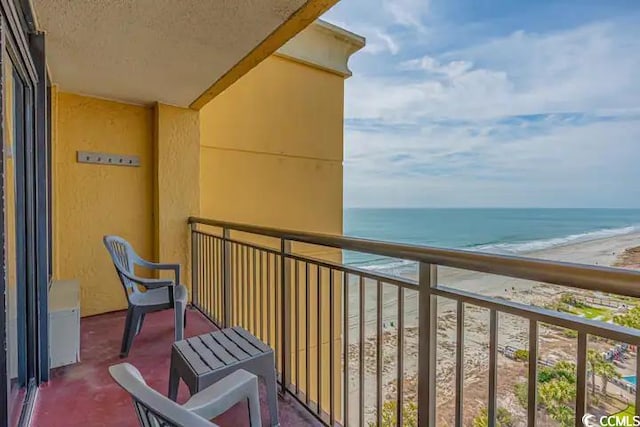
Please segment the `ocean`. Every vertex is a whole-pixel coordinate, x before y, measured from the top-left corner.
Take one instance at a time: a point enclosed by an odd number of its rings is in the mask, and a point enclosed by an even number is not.
[[[441,209],[403,208],[376,209],[372,208],[351,208],[344,211],[344,235],[387,241],[506,254],[521,254],[567,244],[627,234],[640,231],[640,209],[518,209],[496,208],[445,208]],[[410,263],[361,253],[347,252],[344,260],[348,264],[371,269],[394,269]]]

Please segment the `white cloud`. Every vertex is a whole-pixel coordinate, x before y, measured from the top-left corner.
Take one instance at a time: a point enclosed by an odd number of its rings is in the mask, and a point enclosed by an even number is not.
[[[356,21],[347,27],[368,37],[370,55],[361,55],[362,62],[352,62],[354,76],[346,82],[345,111],[348,125],[345,134],[345,206],[640,206],[640,170],[635,163],[640,156],[640,29],[630,20],[595,22],[558,31],[540,33],[520,31],[491,39],[466,40],[466,45],[443,51],[429,50],[424,18],[429,11],[427,2],[377,0],[354,14]]]
[[[401,48],[391,35],[379,28],[369,28],[361,32],[361,34],[366,34],[367,42],[361,53],[379,54],[387,52],[395,56]]]
[[[608,24],[595,24],[549,35],[529,34],[521,32],[480,45],[442,55],[440,59],[426,55],[406,61],[398,65],[401,70],[414,71],[410,76],[396,74],[392,76],[370,77],[355,76],[347,85],[348,94],[346,105],[347,117],[391,120],[441,117],[479,119],[519,114],[531,114],[573,111],[595,111],[636,108],[640,99],[640,86],[637,82],[637,71],[640,67],[640,39],[632,32],[627,35],[625,29]],[[415,76],[416,70],[423,71],[422,75]]]
[[[408,60],[400,63],[399,68],[401,70],[406,70],[410,71],[421,70],[450,77],[457,77],[469,71],[473,66],[472,62],[461,60],[455,60],[442,64],[436,59],[428,55],[422,56],[424,57]]]
[[[500,125],[485,122],[480,130],[473,126],[433,126],[421,130],[418,136],[397,135],[392,129],[374,133],[348,130],[345,170],[345,206],[554,206],[558,207],[585,206],[613,206],[632,203],[640,199],[640,187],[636,185],[635,160],[640,139],[640,119],[617,122],[595,122],[583,126],[565,125],[555,126],[552,132],[536,133],[499,141],[492,136]]]
[[[368,0],[364,3],[355,1],[344,0],[338,4],[323,17],[340,26],[346,28],[367,38],[367,44],[361,53],[377,54],[386,53],[396,55],[403,47],[396,36],[399,28],[418,33],[423,38],[427,30],[422,21],[427,15],[429,8],[429,0]]]
[[[413,28],[421,32],[426,31],[425,27],[422,23],[422,19],[426,16],[429,6],[429,2],[426,0],[384,0],[383,5],[384,9],[390,14],[393,19],[393,22],[399,25]]]

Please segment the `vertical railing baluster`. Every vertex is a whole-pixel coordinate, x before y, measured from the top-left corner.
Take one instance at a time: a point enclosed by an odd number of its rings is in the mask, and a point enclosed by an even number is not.
[[[208,255],[209,252],[208,247],[208,238],[206,235],[202,235],[202,242],[201,240],[203,256],[202,277],[202,295],[203,293],[202,305],[203,311],[210,317],[209,304],[208,279],[209,264],[210,262]]]
[[[378,426],[382,425],[382,411],[383,407],[382,384],[382,354],[383,326],[382,287],[382,283],[379,279],[376,284],[376,321],[377,325],[376,332],[376,408],[377,424]]]
[[[252,248],[249,246],[245,246],[245,267],[246,271],[245,276],[245,280],[246,294],[244,304],[246,308],[246,312],[245,327],[247,330],[251,330],[251,311],[252,303],[251,305],[252,297],[251,272],[251,254]]]
[[[538,323],[534,320],[530,320],[529,325],[529,334],[528,379],[527,414],[528,412],[527,423],[528,427],[536,427],[537,405],[537,366],[538,344]]]
[[[224,325],[224,309],[225,311],[224,298],[223,284],[224,280],[223,278],[224,264],[223,259],[224,245],[224,241],[220,239],[216,239],[217,252],[216,257],[217,270],[216,271],[216,279],[217,287],[216,285],[217,313],[217,320],[219,325]]]
[[[399,286],[398,287],[398,309],[397,332],[397,409],[396,417],[398,426],[402,426],[404,421],[403,419],[404,399],[404,288]]]
[[[588,337],[586,332],[582,331],[578,331],[576,381],[576,404],[575,408],[576,412],[575,417],[576,426],[582,425],[582,419],[586,411],[586,399],[587,387],[586,383],[587,369],[587,345]]]
[[[211,269],[210,254],[210,239],[207,235],[203,236],[204,241],[205,255],[205,260],[204,283],[204,295],[205,293],[204,307],[205,311],[209,317],[213,317],[211,312],[210,299],[210,273]]]
[[[300,312],[299,307],[300,303],[299,274],[299,261],[294,259],[294,271],[295,283],[294,288],[295,292],[294,301],[293,303],[295,308],[295,320],[294,325],[295,345],[294,349],[295,353],[295,390],[296,396],[298,396],[300,387],[299,362],[300,343],[299,342],[299,332]]]
[[[221,293],[222,285],[222,262],[221,249],[222,243],[220,239],[216,237],[215,242],[216,253],[214,262],[216,266],[215,273],[215,279],[216,285],[214,294],[216,299],[215,303],[216,311],[216,321],[219,325],[223,325],[223,305],[221,299],[222,291]]]
[[[232,305],[231,282],[231,253],[230,230],[225,228],[223,229],[224,249],[224,265],[223,269],[224,303],[225,308],[224,315],[224,327],[230,327],[232,323]]]
[[[248,292],[246,273],[247,273],[246,264],[246,249],[247,249],[245,245],[240,245],[240,255],[239,259],[240,271],[239,278],[240,276],[240,285],[241,293],[239,303],[239,307],[241,307],[241,316],[240,323],[244,328],[248,328],[247,321],[247,303],[248,299],[247,290]]]
[[[291,249],[291,245],[289,241],[281,238],[280,257],[280,263],[281,295],[282,299],[281,308],[281,329],[282,385],[282,393],[286,391],[291,381],[290,365],[291,363],[291,319],[290,315],[291,305],[291,284],[289,266],[289,261],[287,257]]]
[[[202,290],[203,296],[202,301],[203,310],[207,315],[207,316],[211,317],[209,306],[209,272],[211,268],[209,256],[209,239],[207,235],[202,235],[203,255],[203,268],[202,283],[203,281]]]
[[[343,353],[343,412],[343,420],[342,425],[347,426],[349,422],[348,418],[349,414],[348,395],[349,397],[349,274],[343,271]]]
[[[202,255],[202,262],[200,266],[200,278],[201,276],[200,285],[200,292],[202,296],[200,299],[200,305],[204,313],[208,315],[207,310],[207,264],[210,262],[207,258],[207,236],[203,234],[200,237],[200,252]]]
[[[317,359],[317,413],[320,417],[322,414],[322,408],[321,404],[322,400],[321,394],[322,390],[322,306],[322,297],[321,293],[322,289],[321,283],[322,277],[322,269],[318,264],[316,267],[317,275],[316,279],[317,303]]]
[[[205,256],[206,261],[207,265],[207,273],[211,276],[215,270],[215,263],[213,257],[213,253],[211,249],[211,241],[213,241],[213,238],[207,235],[204,237],[206,244],[206,248],[207,252]],[[209,307],[213,304],[213,298],[209,295],[213,293],[212,287],[214,286],[214,281],[208,277],[204,277],[209,294],[208,295],[205,291],[203,296],[207,301],[206,306]],[[218,322],[218,318],[214,315],[213,310],[206,309],[207,315],[216,322]]]
[[[310,315],[310,267],[308,262],[305,262],[305,302],[306,300],[305,314],[306,330],[305,343],[306,369],[305,373],[306,385],[305,394],[306,392],[306,404],[309,409],[310,406],[311,392],[310,388],[311,384],[310,379],[311,374],[310,371],[310,336],[311,332]]]
[[[258,302],[257,271],[256,258],[256,254],[257,250],[253,247],[252,254],[252,279],[251,284],[253,292],[253,330],[252,332],[256,335],[258,335],[257,322]]]
[[[260,320],[259,325],[260,333],[260,337],[264,342],[265,333],[264,329],[265,317],[264,319],[265,313],[265,307],[264,276],[264,266],[263,251],[259,251],[259,258],[260,270],[259,268],[260,277],[259,281],[260,283],[259,287],[260,289]]]
[[[208,280],[207,284],[208,292],[208,300],[209,314],[211,318],[217,318],[214,314],[214,287],[214,271],[215,265],[213,262],[213,251],[214,241],[211,236],[207,236],[208,255],[207,260],[207,264],[209,265],[208,272]]]
[[[272,345],[271,332],[271,326],[272,322],[271,315],[271,299],[270,280],[271,276],[270,259],[270,252],[266,252],[266,286],[267,302],[266,306],[267,314],[266,319],[267,338],[267,342],[270,346]]]
[[[334,342],[335,312],[334,308],[335,304],[334,297],[334,272],[330,267],[329,272],[329,334],[329,361],[330,365],[329,370],[330,370],[329,385],[330,407],[330,423],[332,427],[335,423],[335,391],[334,387],[335,381],[334,382],[335,372],[335,353]]]
[[[418,425],[422,427],[426,426],[434,427],[436,416],[436,365],[437,329],[437,298],[431,295],[431,289],[437,286],[437,266],[422,262],[419,265],[419,313],[418,390]]]
[[[197,264],[198,258],[196,242],[198,236],[195,234],[196,224],[190,223],[191,237],[191,287],[192,305],[197,307],[199,295],[197,287]]]
[[[198,249],[200,256],[198,268],[198,274],[199,280],[198,280],[200,299],[199,304],[201,309],[206,313],[205,304],[205,297],[206,299],[204,288],[204,267],[207,261],[204,255],[204,251],[203,236],[199,234],[198,237]]]
[[[281,309],[282,296],[281,293],[281,274],[279,258],[279,254],[274,254],[274,263],[273,267],[274,277],[274,341],[274,355],[276,363],[280,365],[280,369],[277,373],[282,374],[282,356],[283,358],[281,343],[282,326]]]
[[[364,427],[364,409],[365,405],[364,396],[364,384],[365,342],[365,294],[364,277],[360,275],[359,280],[359,335],[360,333],[359,349],[359,423],[360,427]]]
[[[458,300],[457,305],[456,343],[455,390],[455,425],[458,427],[462,427],[463,423],[463,399],[464,377],[464,304],[462,300]]]
[[[198,277],[198,308],[204,312],[204,307],[202,303],[204,299],[204,293],[202,287],[202,271],[205,261],[203,256],[202,243],[202,235],[198,233],[196,236],[196,243],[198,246],[198,263],[196,267],[198,271],[197,275]]]
[[[489,374],[488,409],[488,426],[493,427],[496,425],[497,403],[497,352],[498,328],[498,315],[496,309],[490,309],[490,325],[489,332],[490,336],[489,351]]]
[[[246,298],[245,302],[246,310],[246,326],[245,326],[247,330],[252,330],[251,326],[252,324],[252,315],[251,313],[253,305],[252,303],[253,299],[253,287],[251,277],[252,270],[251,261],[251,254],[253,250],[250,246],[246,246],[246,264],[245,262],[246,272],[245,282],[246,290]]]
[[[233,325],[239,325],[242,313],[240,306],[240,302],[242,298],[242,290],[240,286],[240,269],[239,265],[240,261],[240,255],[239,257],[240,249],[238,243],[233,243],[233,254],[232,263],[233,267],[232,284],[232,288],[233,292],[232,294],[234,299],[233,304],[233,311],[234,315],[233,320]]]
[[[242,247],[242,264],[241,262],[243,272],[242,275],[243,279],[242,280],[243,291],[244,295],[241,301],[241,304],[243,308],[243,327],[246,329],[250,329],[249,318],[250,289],[249,282],[249,269],[248,265],[249,255],[249,247],[243,244]]]

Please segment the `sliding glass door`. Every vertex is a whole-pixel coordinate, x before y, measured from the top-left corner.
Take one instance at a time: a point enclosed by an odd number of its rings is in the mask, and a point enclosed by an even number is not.
[[[48,190],[50,179],[50,150],[48,125],[47,78],[44,57],[44,35],[30,33],[23,26],[25,21],[19,7],[27,3],[16,0],[0,0],[0,93],[2,152],[0,158],[0,200],[2,204],[0,215],[0,334],[0,426],[27,423],[37,384],[48,380],[48,318],[47,297],[50,274],[50,196]]]
[[[7,359],[8,399],[8,418],[13,425],[19,418],[28,380],[27,358],[29,334],[27,328],[29,323],[27,269],[27,223],[26,200],[28,193],[26,174],[28,155],[27,144],[30,133],[26,120],[29,115],[28,89],[14,64],[8,51],[3,52],[5,138],[3,154],[4,170],[4,220],[5,242],[6,318]]]

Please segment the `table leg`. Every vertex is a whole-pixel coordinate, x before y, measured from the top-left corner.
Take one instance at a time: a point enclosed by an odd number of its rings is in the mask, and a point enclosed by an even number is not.
[[[176,402],[178,393],[180,377],[179,373],[175,367],[175,357],[172,351],[172,353],[169,380],[168,398]]]
[[[271,359],[270,365],[263,371],[264,373],[263,379],[265,380],[266,389],[267,393],[267,401],[268,401],[271,426],[279,426],[278,405],[278,396],[276,379],[274,366],[273,363],[273,359]]]

